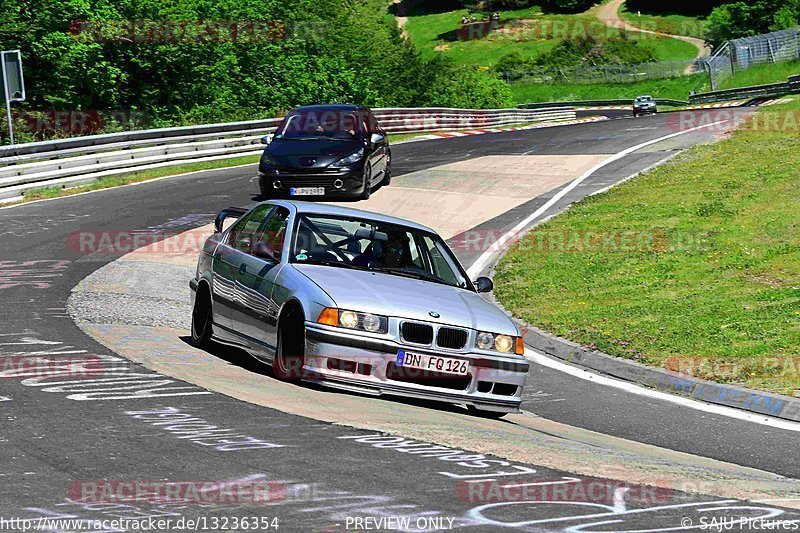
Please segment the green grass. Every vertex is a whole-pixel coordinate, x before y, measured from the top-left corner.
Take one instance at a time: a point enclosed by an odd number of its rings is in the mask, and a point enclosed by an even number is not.
[[[738,72],[720,84],[719,89],[728,89],[749,86],[783,82],[787,81],[788,77],[796,74],[800,74],[800,62],[795,61],[793,62],[785,62],[766,65],[762,65]]]
[[[672,35],[678,35],[699,38],[704,38],[704,30],[705,18],[689,16],[678,14],[656,14],[642,13],[641,17],[634,13],[628,12],[626,4],[623,4],[619,12],[620,18],[632,25],[643,29],[665,33]]]
[[[590,197],[525,237],[500,262],[495,279],[497,296],[507,309],[535,326],[611,354],[721,382],[728,382],[780,393],[800,395],[800,219],[796,214],[800,199],[800,138],[797,118],[800,113],[800,99],[789,104],[760,109],[753,120],[724,141],[692,148],[671,162],[598,196]],[[778,115],[783,128],[770,127]],[[559,237],[567,244],[558,247]]]
[[[631,99],[640,94],[650,94],[658,98],[667,98],[687,101],[690,91],[699,92],[711,91],[707,75],[703,74],[623,84],[550,84],[512,83],[511,88],[515,103],[526,103],[594,99]],[[775,64],[759,66],[738,72],[721,83],[718,89],[726,89],[781,82],[786,81],[789,76],[800,73],[800,62],[785,62]]]
[[[453,35],[462,17],[469,12],[465,9],[441,12],[420,11],[412,12],[405,27],[412,41],[426,58],[438,53],[445,54],[461,65],[492,66],[501,57],[512,51],[519,51],[525,58],[534,58],[554,48],[565,38],[592,35],[601,39],[616,38],[623,35],[618,29],[607,27],[598,21],[593,14],[586,13],[574,15],[540,14],[539,9],[534,7],[517,10],[500,11],[502,19],[525,19],[528,28],[511,33],[493,32],[483,40],[459,41]],[[680,40],[628,32],[627,36],[633,40],[643,40],[652,48],[656,58],[660,60],[693,59],[697,52],[696,47]]]
[[[650,94],[658,98],[665,98],[681,100],[687,100],[690,91],[700,92],[709,89],[706,75],[694,75],[682,77],[623,84],[512,84],[511,88],[515,103],[525,103],[578,100],[597,99],[632,99],[637,95]]]

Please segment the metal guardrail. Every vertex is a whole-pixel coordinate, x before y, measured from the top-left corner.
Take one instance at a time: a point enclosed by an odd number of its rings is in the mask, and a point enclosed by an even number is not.
[[[274,130],[282,119],[267,119],[254,121],[134,131],[78,137],[31,143],[0,148],[0,199],[15,198],[34,188],[58,186],[67,187],[90,183],[102,177],[186,163],[256,155],[264,149],[259,143],[260,137]],[[541,110],[513,109],[479,110],[440,108],[373,109],[377,120],[388,133],[406,133],[494,128],[513,124],[571,119],[576,116],[573,108],[560,106]]]
[[[546,109],[558,106],[581,107],[592,107],[615,106],[626,105],[631,107],[634,97],[627,99],[582,100],[562,102],[537,103],[519,104],[518,107],[525,109]],[[690,105],[688,101],[669,99],[656,98],[657,104],[677,107]]]
[[[800,92],[800,84],[796,81],[785,82],[738,88],[694,94],[690,96],[690,104],[701,104],[743,99],[762,98],[781,96],[795,92]]]

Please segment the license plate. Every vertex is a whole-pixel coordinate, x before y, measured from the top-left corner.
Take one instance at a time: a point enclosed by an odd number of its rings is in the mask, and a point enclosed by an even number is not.
[[[290,188],[290,196],[317,196],[324,195],[325,190],[324,187],[300,187],[298,188]]]
[[[396,366],[402,367],[461,375],[467,375],[469,370],[469,366],[468,362],[464,360],[432,355],[410,353],[404,350],[399,350],[397,355]]]

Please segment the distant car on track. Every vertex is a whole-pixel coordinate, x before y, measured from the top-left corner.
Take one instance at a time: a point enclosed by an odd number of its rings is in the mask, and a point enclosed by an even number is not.
[[[242,348],[258,359],[273,366],[273,375],[287,381],[309,380],[328,386],[375,395],[399,395],[467,405],[476,415],[497,416],[518,411],[528,368],[520,332],[506,314],[477,293],[492,291],[492,281],[484,276],[472,282],[443,239],[430,228],[401,219],[339,206],[284,200],[262,202],[248,211],[232,208],[221,211],[216,220],[216,231],[206,242],[191,283],[193,309],[191,334],[194,345],[205,346],[213,339]],[[228,217],[240,218],[223,232],[223,221]]]
[[[275,133],[262,138],[262,143],[266,144],[259,166],[259,185],[263,198],[286,196],[295,197],[313,196],[369,198],[373,188],[380,183],[387,185],[391,182],[391,153],[386,133],[380,126],[369,108],[353,105],[318,105],[298,108],[287,114]]]
[[[634,117],[645,114],[653,114],[657,113],[657,104],[655,99],[649,95],[645,95],[643,96],[637,96],[633,103],[633,113]]]

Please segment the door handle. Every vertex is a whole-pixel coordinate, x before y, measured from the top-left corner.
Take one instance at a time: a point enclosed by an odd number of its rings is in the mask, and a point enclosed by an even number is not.
[[[246,264],[241,264],[239,268],[239,274],[245,274],[247,270],[247,268]]]

